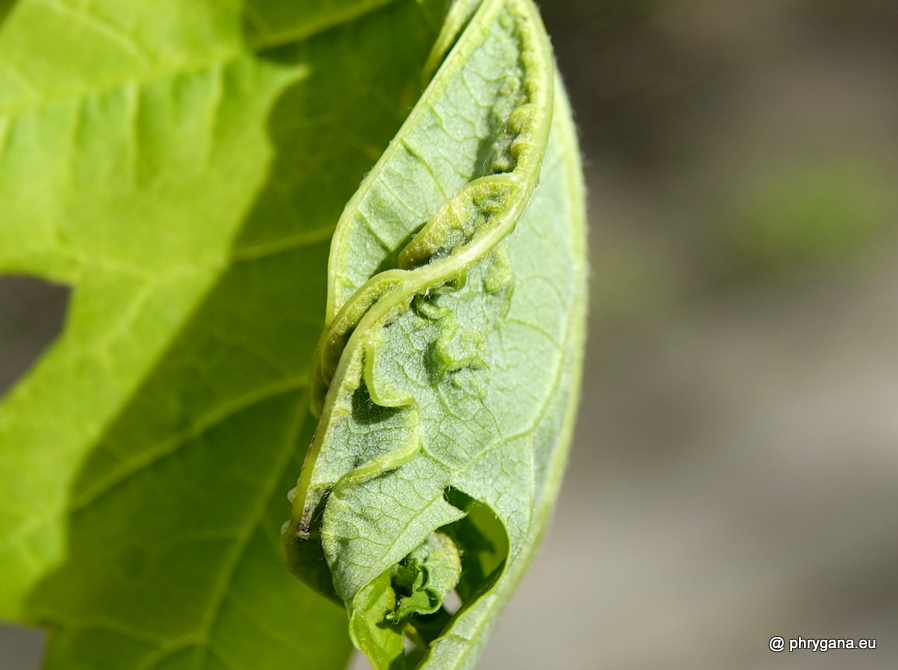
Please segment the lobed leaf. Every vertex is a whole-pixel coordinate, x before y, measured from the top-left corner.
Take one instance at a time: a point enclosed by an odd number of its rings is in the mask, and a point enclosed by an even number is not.
[[[0,407],[0,617],[45,626],[52,632],[46,667],[72,669],[339,668],[351,651],[342,611],[297,582],[283,568],[278,532],[286,509],[283,498],[315,426],[308,414],[307,370],[324,321],[328,245],[343,206],[399,127],[421,90],[420,75],[441,20],[443,1],[389,0],[18,0],[0,28],[0,272],[33,274],[74,286],[65,333]]]

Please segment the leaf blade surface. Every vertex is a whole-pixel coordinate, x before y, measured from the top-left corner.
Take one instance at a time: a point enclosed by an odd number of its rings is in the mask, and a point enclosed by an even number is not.
[[[282,569],[278,533],[286,509],[283,497],[314,427],[307,415],[307,368],[322,325],[328,242],[343,205],[396,130],[420,88],[420,72],[435,35],[416,2],[176,2],[21,0],[0,31],[0,202],[0,272],[30,273],[73,284],[74,295],[65,332],[34,370],[2,401],[0,420],[0,616],[51,627],[47,667],[138,668],[342,667],[349,651],[343,613],[295,581]],[[385,51],[383,35],[405,36]]]
[[[377,640],[359,632],[353,639],[379,669],[472,667],[498,612],[520,578],[545,527],[557,490],[570,436],[582,352],[586,277],[582,178],[575,133],[539,18],[529,1],[490,0],[481,4],[397,137],[346,209],[331,247],[328,328],[319,345],[311,392],[321,421],[296,489],[293,520],[283,536],[297,573],[326,591],[332,578],[333,594],[347,604],[354,631],[380,630]],[[455,540],[462,558],[461,611],[407,616],[402,626],[389,606],[389,574],[397,604],[408,596],[395,568],[439,529]],[[325,557],[329,571],[311,570],[304,554]],[[417,655],[402,655],[403,633],[419,644]]]

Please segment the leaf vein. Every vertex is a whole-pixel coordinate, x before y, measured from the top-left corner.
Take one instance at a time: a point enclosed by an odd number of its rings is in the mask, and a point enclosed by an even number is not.
[[[289,379],[261,388],[230,401],[206,415],[181,432],[162,442],[143,450],[130,461],[124,464],[85,490],[74,496],[70,508],[73,513],[85,508],[110,491],[141,471],[175,452],[190,441],[231,416],[256,403],[303,388],[307,382],[306,376]]]
[[[341,25],[350,24],[379,9],[398,0],[370,0],[329,16],[309,26],[252,41],[240,48],[214,54],[202,59],[184,61],[173,66],[155,71],[89,88],[73,89],[53,95],[38,88],[39,98],[0,109],[0,114],[13,116],[65,100],[86,98],[110,93],[132,84],[145,85],[155,81],[198,73],[212,68],[225,66],[244,57],[276,47],[309,40]],[[4,65],[12,64],[9,56],[4,53]],[[51,4],[57,0],[39,0]],[[24,71],[18,75],[25,78]]]

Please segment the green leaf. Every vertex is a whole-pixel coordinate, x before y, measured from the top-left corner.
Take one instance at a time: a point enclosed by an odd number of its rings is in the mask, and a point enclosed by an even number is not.
[[[33,274],[74,286],[66,331],[26,379],[3,400],[0,415],[0,617],[47,626],[52,632],[47,668],[214,668],[335,668],[344,666],[350,648],[343,612],[296,581],[283,568],[278,534],[289,509],[284,498],[315,427],[308,414],[307,369],[324,321],[328,246],[340,211],[421,94],[421,75],[441,17],[442,0],[228,0],[19,0],[0,27],[0,272]]]
[[[530,0],[484,0],[472,15],[473,2],[457,3],[435,48],[437,54],[452,48],[396,138],[349,204],[334,235],[329,268],[328,326],[319,344],[311,384],[313,407],[321,419],[293,496],[294,514],[283,538],[295,573],[315,588],[346,603],[353,631],[376,631],[376,636],[352,636],[377,668],[472,668],[495,618],[522,575],[546,525],[559,486],[577,398],[584,329],[585,287],[584,201],[578,149],[567,104],[542,24]],[[406,571],[437,538],[443,536],[462,559],[460,580],[447,561],[429,561],[427,579],[455,586],[463,606],[454,615],[434,602],[423,608],[424,577]],[[405,635],[419,646],[408,658],[400,655]]]
[[[413,614],[422,614],[427,615],[436,613],[447,594],[456,588],[461,575],[461,557],[456,543],[446,533],[436,532],[428,537],[423,544],[414,550],[400,563],[391,570],[392,580],[402,591],[395,611],[386,617],[391,620],[402,620]]]

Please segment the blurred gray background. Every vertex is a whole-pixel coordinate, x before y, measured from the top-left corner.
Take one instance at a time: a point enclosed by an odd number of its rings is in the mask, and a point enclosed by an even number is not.
[[[479,667],[583,670],[805,668],[892,669],[898,664],[898,262],[898,3],[868,0],[546,0],[541,3],[581,128],[590,198],[592,283],[590,339],[578,433],[555,521],[536,561],[499,625]],[[0,278],[0,388],[12,382],[58,331],[64,315],[66,290],[19,278]],[[0,670],[31,670],[39,663],[40,635],[0,626]],[[876,651],[769,652],[768,641],[773,634],[788,638],[877,638]]]

